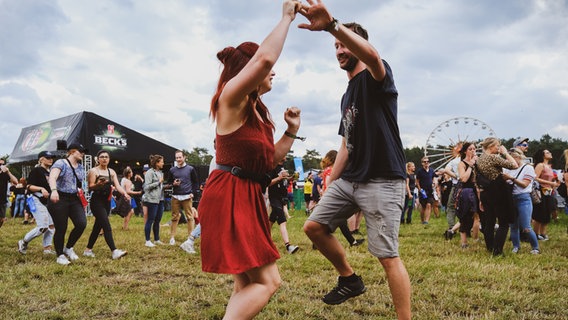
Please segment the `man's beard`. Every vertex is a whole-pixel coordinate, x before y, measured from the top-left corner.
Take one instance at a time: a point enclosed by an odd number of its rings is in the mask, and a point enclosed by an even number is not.
[[[360,60],[353,55],[350,55],[347,62],[344,65],[340,66],[342,69],[348,72],[353,71],[359,61]]]

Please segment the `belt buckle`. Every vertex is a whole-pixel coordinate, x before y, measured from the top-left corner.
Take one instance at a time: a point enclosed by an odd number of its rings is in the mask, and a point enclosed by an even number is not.
[[[239,177],[240,177],[241,170],[242,170],[241,168],[237,166],[233,166],[230,171],[231,174],[236,176]]]

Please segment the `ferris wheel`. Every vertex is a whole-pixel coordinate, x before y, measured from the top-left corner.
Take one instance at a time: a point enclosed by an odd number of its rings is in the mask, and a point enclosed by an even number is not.
[[[492,137],[496,136],[495,132],[487,124],[480,120],[469,117],[457,117],[445,121],[434,128],[428,137],[424,149],[424,155],[429,157],[431,166],[436,169],[445,167],[447,163],[453,159],[456,154],[453,150],[457,143],[462,142],[473,142],[477,143],[488,137]]]

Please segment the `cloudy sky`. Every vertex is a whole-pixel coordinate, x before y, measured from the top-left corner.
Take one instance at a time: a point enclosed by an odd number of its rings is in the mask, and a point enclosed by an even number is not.
[[[161,0],[0,0],[0,155],[11,153],[22,128],[82,111],[90,111],[178,148],[204,147],[211,151],[215,128],[208,117],[209,103],[221,68],[214,55],[225,46],[235,46],[244,41],[261,42],[281,17],[281,0]],[[491,128],[500,139],[523,135],[536,140],[546,133],[568,141],[568,4],[566,0],[435,0],[427,1],[405,0],[327,0],[326,5],[338,20],[343,22],[358,21],[369,31],[371,42],[392,67],[399,92],[399,124],[404,147],[423,146],[434,131],[436,139],[450,140],[466,130],[469,137],[486,136]],[[274,90],[263,97],[277,124],[276,136],[280,136],[285,128],[282,115],[286,107],[294,105],[302,109],[302,127],[299,134],[309,138],[294,145],[295,155],[304,155],[306,149],[315,149],[322,154],[338,146],[339,102],[348,80],[335,59],[332,36],[324,32],[313,32],[296,28],[306,19],[298,15],[292,26],[282,55],[275,67]],[[467,122],[446,121],[457,117],[477,119]]]

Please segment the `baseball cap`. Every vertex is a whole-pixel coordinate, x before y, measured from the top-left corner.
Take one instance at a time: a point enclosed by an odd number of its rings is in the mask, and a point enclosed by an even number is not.
[[[56,155],[53,153],[49,151],[41,151],[38,155],[38,159],[42,158],[42,157],[50,159],[56,158]]]
[[[148,164],[144,164],[143,167],[143,171],[148,171],[150,167],[149,166]]]
[[[89,150],[85,148],[82,144],[78,143],[70,143],[72,144],[68,145],[67,150],[71,150],[74,149],[78,150],[83,153],[89,152],[87,151]]]
[[[521,138],[516,139],[513,144],[513,147],[517,147],[518,146],[524,142],[528,142],[529,138],[523,137],[519,137]]]

